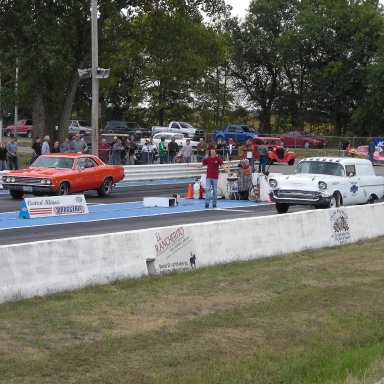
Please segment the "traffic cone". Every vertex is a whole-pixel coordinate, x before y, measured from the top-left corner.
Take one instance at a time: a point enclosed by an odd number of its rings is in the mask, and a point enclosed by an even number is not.
[[[192,184],[190,184],[189,183],[188,188],[186,199],[193,199],[193,193]]]

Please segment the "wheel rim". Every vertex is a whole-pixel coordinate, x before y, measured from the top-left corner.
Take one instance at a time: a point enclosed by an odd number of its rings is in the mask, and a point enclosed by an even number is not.
[[[62,196],[67,195],[68,195],[68,193],[69,189],[67,184],[63,183],[59,185],[58,195]]]
[[[329,204],[330,208],[334,208],[337,207],[337,202],[335,197],[334,196],[331,198],[330,205]]]
[[[307,149],[309,148],[309,142],[305,142],[304,144],[304,148]]]
[[[112,183],[110,179],[106,179],[104,182],[103,186],[104,190],[104,192],[108,194],[109,193],[111,192],[112,187]]]

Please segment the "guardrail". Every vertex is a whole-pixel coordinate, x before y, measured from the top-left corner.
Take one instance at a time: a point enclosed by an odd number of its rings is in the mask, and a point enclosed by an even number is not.
[[[181,163],[179,164],[161,164],[139,165],[128,165],[124,166],[125,176],[121,183],[125,182],[146,181],[151,181],[192,178],[198,177],[205,172],[206,167],[200,168],[189,167],[186,163]],[[238,165],[239,161],[231,161],[231,169],[235,168]],[[10,171],[0,171],[0,189],[1,187],[1,177]]]

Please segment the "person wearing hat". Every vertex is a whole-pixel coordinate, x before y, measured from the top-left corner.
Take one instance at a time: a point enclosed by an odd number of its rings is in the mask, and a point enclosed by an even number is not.
[[[236,144],[233,139],[234,138],[229,138],[227,143],[224,148],[225,158],[231,160],[234,158],[232,157],[238,156],[238,148]]]
[[[77,133],[72,141],[70,145],[70,151],[76,153],[87,153],[88,149],[88,147],[87,145],[81,136],[80,133]]]
[[[167,147],[165,143],[165,138],[163,135],[159,144],[159,154],[160,164],[167,164],[168,162],[168,158]]]
[[[141,157],[143,161],[144,164],[152,164],[153,162],[155,150],[156,147],[151,143],[151,139],[147,137],[141,151]]]
[[[252,176],[253,176],[251,167],[248,159],[243,159],[239,164],[237,171],[238,183],[238,187],[239,195],[241,200],[248,200],[249,194],[249,190],[252,185]]]

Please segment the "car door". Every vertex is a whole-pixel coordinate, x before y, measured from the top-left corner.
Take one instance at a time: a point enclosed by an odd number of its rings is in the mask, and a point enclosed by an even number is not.
[[[71,184],[72,184],[72,190],[77,191],[83,191],[91,189],[95,189],[97,187],[101,184],[100,177],[100,173],[98,167],[99,167],[91,158],[87,157],[80,157],[77,161],[75,166],[77,175]]]
[[[343,199],[344,205],[349,205],[358,204],[363,202],[363,188],[361,188],[361,179],[356,173],[356,166],[351,164],[345,166],[346,174],[345,190],[343,194]]]

